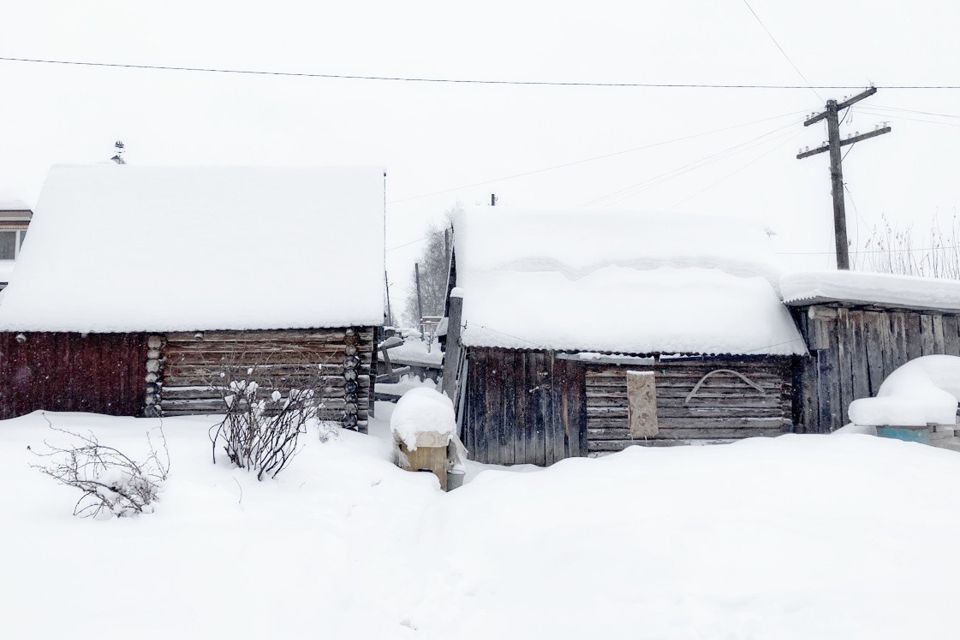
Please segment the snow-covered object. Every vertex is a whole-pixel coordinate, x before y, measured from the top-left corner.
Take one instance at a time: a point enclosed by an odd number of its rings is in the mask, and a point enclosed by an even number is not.
[[[412,336],[407,338],[398,346],[388,349],[389,358],[394,365],[401,364],[414,364],[438,367],[442,363],[443,355],[440,345],[436,342],[430,345],[418,336]],[[382,353],[379,359],[383,360]]]
[[[895,370],[882,383],[876,397],[855,400],[850,404],[849,413],[852,424],[866,426],[925,426],[929,424],[956,425],[958,402],[960,395],[960,357],[944,355],[931,355],[915,359]]]
[[[919,309],[960,310],[960,281],[954,280],[851,271],[819,271],[815,272],[799,272],[784,274],[779,282],[784,302],[793,305],[827,302],[844,302]]]
[[[228,167],[143,167],[105,163],[95,166],[54,166],[46,180],[30,229],[30,238],[17,262],[17,276],[7,289],[0,314],[0,329],[14,330],[104,332],[167,330],[306,328],[381,324],[383,316],[383,171],[372,168],[307,169]]]
[[[466,211],[456,219],[457,285],[464,298],[462,341],[468,346],[647,353],[750,354],[803,354],[805,345],[773,284],[778,277],[765,231],[746,223],[705,216],[674,216],[612,211],[536,212],[489,208]]]
[[[396,441],[401,442],[410,450],[414,450],[419,446],[447,446],[456,428],[456,418],[451,400],[445,395],[431,388],[425,387],[417,387],[406,392],[400,399],[391,416],[390,427]]]

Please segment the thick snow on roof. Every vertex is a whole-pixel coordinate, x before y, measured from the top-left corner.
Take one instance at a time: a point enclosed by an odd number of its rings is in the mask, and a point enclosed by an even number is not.
[[[457,284],[463,293],[463,342],[470,346],[632,353],[781,354],[805,353],[805,345],[770,279],[777,277],[766,235],[761,228],[723,218],[600,211],[537,212],[487,208],[464,212],[456,221]]]
[[[785,274],[779,282],[784,301],[788,304],[799,305],[826,302],[842,302],[906,308],[952,310],[960,310],[960,281],[876,273],[844,271],[821,271],[817,272],[802,272]]]
[[[286,168],[201,167],[163,168],[106,164],[87,166],[57,166],[49,173],[17,265],[17,277],[6,290],[0,313],[0,329],[96,332],[231,329],[308,328],[383,323],[383,171],[373,168],[290,169]]]
[[[495,269],[519,271],[557,271],[576,277],[605,266],[620,266],[638,269],[664,266],[718,268],[736,275],[763,275],[775,279],[779,274],[766,231],[761,226],[742,220],[714,216],[606,210],[521,210],[502,207],[486,207],[463,211],[455,221],[458,270],[462,268],[471,272]]]

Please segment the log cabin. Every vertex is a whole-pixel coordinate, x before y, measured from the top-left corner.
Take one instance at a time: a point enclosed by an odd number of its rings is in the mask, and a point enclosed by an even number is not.
[[[617,451],[634,444],[659,445],[723,442],[756,435],[776,435],[793,430],[795,371],[808,350],[777,290],[778,278],[767,233],[756,225],[713,217],[660,215],[602,210],[533,212],[496,207],[466,211],[455,220],[444,381],[457,409],[460,434],[473,459],[483,462],[549,464],[563,458]]]
[[[44,185],[14,279],[0,302],[0,419],[41,409],[155,416],[223,412],[214,380],[228,368],[263,368],[292,385],[318,380],[325,397],[322,417],[364,432],[372,403],[374,334],[383,323],[384,172],[373,168],[302,169],[227,167],[144,167],[107,163],[96,166],[54,166]]]

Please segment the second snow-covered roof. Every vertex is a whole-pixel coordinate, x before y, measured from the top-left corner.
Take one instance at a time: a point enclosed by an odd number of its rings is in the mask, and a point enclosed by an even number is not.
[[[784,300],[788,305],[799,306],[830,302],[898,308],[922,309],[946,311],[960,311],[960,281],[956,280],[865,272],[841,271],[819,271],[815,272],[798,272],[786,274],[781,278],[780,285]]]
[[[750,354],[805,354],[805,345],[773,284],[777,273],[764,229],[741,221],[713,217],[598,210],[546,212],[485,208],[465,212],[456,219],[457,284],[463,294],[463,342],[469,346],[633,353]]]
[[[54,167],[46,180],[12,281],[0,306],[0,330],[100,332],[306,328],[381,324],[383,315],[383,171],[372,168],[301,169],[225,167],[143,167],[108,164]]]

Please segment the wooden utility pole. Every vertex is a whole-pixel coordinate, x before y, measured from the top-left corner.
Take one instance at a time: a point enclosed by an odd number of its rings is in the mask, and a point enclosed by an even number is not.
[[[865,134],[857,134],[841,140],[839,128],[839,113],[856,103],[876,93],[876,87],[871,87],[865,91],[839,103],[835,100],[827,100],[825,107],[825,111],[811,117],[804,122],[805,127],[825,119],[827,123],[828,137],[827,143],[815,149],[801,152],[796,157],[801,159],[829,151],[830,155],[830,168],[837,265],[838,269],[849,270],[849,250],[846,229],[845,203],[843,187],[841,147],[890,132],[891,128],[888,125]]]
[[[424,331],[422,301],[420,277],[419,267],[419,263],[415,263],[415,278],[417,298],[418,312],[419,317],[418,322],[422,337]]]
[[[385,269],[384,275],[386,298],[387,323],[389,326],[393,326],[393,320],[390,297],[388,275]]]

